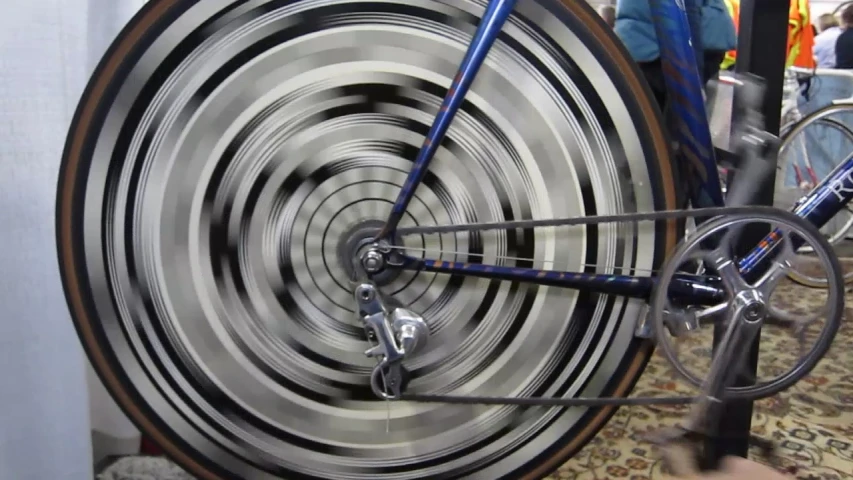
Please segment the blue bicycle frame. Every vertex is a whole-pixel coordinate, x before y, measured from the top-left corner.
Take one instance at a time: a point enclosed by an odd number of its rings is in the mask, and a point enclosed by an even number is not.
[[[680,146],[676,159],[683,167],[694,207],[717,207],[724,203],[704,101],[701,77],[702,48],[699,41],[700,13],[697,0],[649,0],[660,46],[661,60],[674,121],[671,133]],[[377,239],[391,239],[418,186],[424,177],[431,161],[488,53],[518,0],[490,0],[472,41],[386,222]],[[547,270],[423,259],[403,255],[401,268],[570,288],[593,292],[649,299],[655,284],[655,278]],[[853,196],[853,154],[795,206],[794,212],[820,228],[842,209]],[[674,279],[671,291],[699,303],[715,303],[724,299],[724,293],[717,282],[698,276],[685,276]],[[738,262],[741,272],[746,273],[760,266],[780,238],[777,232],[772,232]]]

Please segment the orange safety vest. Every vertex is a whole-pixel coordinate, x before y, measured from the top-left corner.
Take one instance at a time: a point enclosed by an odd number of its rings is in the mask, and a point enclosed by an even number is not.
[[[725,0],[726,6],[733,21],[735,28],[736,33],[739,27],[739,18],[740,0]],[[721,69],[726,70],[730,68],[736,62],[736,50],[727,51],[721,65]]]
[[[789,12],[789,21],[788,54],[786,61],[786,67],[795,66],[805,68],[816,68],[816,63],[813,55],[814,41],[814,31],[811,26],[810,17],[809,0],[792,0]]]
[[[790,0],[789,21],[786,67],[795,66],[806,68],[812,68],[816,66],[813,56],[814,34],[810,23],[809,0]],[[739,28],[739,18],[740,0],[725,0],[726,5],[733,20],[737,32]],[[736,50],[727,52],[721,65],[721,69],[729,69],[736,61]]]

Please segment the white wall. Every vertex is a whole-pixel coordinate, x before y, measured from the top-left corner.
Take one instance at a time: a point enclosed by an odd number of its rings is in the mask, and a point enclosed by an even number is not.
[[[146,0],[4,0],[0,22],[0,228],[0,379],[0,480],[92,479],[91,429],[118,441],[101,443],[106,446],[96,456],[138,446],[139,434],[115,405],[86,361],[70,320],[59,277],[54,230],[57,175],[65,137],[73,112],[92,69],[116,34]]]
[[[817,20],[817,17],[825,13],[831,13],[841,4],[846,0],[811,0],[810,5],[811,15],[813,20]]]
[[[92,468],[84,358],[72,326],[59,279],[54,230],[55,189],[64,136],[77,98],[86,79],[86,0],[41,0],[37,1],[3,1],[0,19],[0,274],[0,421],[0,480],[92,479]]]

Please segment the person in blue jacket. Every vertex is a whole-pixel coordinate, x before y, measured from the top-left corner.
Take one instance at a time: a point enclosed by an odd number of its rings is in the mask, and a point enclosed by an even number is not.
[[[659,104],[664,107],[666,93],[660,59],[660,51],[650,8],[649,0],[617,0],[614,31],[626,46],[631,56],[640,66]],[[735,49],[737,40],[735,26],[723,0],[694,0],[701,9],[701,31],[700,38],[704,53],[704,65],[702,74],[704,82],[716,77],[726,51]]]

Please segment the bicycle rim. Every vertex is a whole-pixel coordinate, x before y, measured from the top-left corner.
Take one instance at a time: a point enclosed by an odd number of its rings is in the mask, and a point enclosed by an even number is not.
[[[176,461],[199,477],[366,479],[467,478],[540,478],[571,456],[602,426],[614,409],[592,411],[387,404],[370,396],[364,335],[349,306],[335,236],[386,213],[483,11],[480,3],[455,1],[346,2],[342,1],[260,2],[153,0],[136,16],[102,60],[78,108],[66,147],[59,185],[57,234],[64,287],[80,337],[99,375],[125,412]],[[676,205],[667,146],[657,113],[624,50],[590,8],[577,3],[529,2],[519,6],[472,90],[407,218],[409,225],[596,214],[670,208]],[[426,315],[436,342],[411,364],[414,391],[512,395],[626,395],[651,353],[648,344],[633,338],[633,322],[640,302],[518,285],[420,275],[397,278],[388,288],[395,298]],[[440,238],[410,245],[483,256],[483,262],[526,253],[557,268],[584,270],[583,263],[646,271],[658,266],[679,235],[672,223],[655,230],[586,229],[568,250],[547,235]]]
[[[853,153],[853,131],[842,121],[829,117],[829,115],[845,112],[843,108],[831,107],[812,113],[798,122],[787,125],[782,130],[782,142],[779,155],[781,172],[778,176],[776,194],[779,199],[776,204],[782,208],[790,208],[794,201],[806,194],[810,188],[804,190],[797,185],[789,186],[791,175],[795,168],[811,183],[817,183],[808,175],[815,176],[818,181],[828,172],[817,171],[811,161],[816,152],[809,152],[808,148],[821,148],[825,144],[831,145],[840,141],[847,145],[849,151]],[[820,230],[834,248],[846,249],[849,242],[846,238],[853,227],[853,211],[846,209],[841,212]],[[788,273],[789,278],[800,284],[816,288],[827,288],[827,279],[810,275],[809,268],[812,253],[810,249],[804,248],[799,251],[799,264],[794,266]],[[847,268],[844,277],[845,284],[853,283],[853,270]],[[824,152],[817,152],[818,156],[828,157]]]

